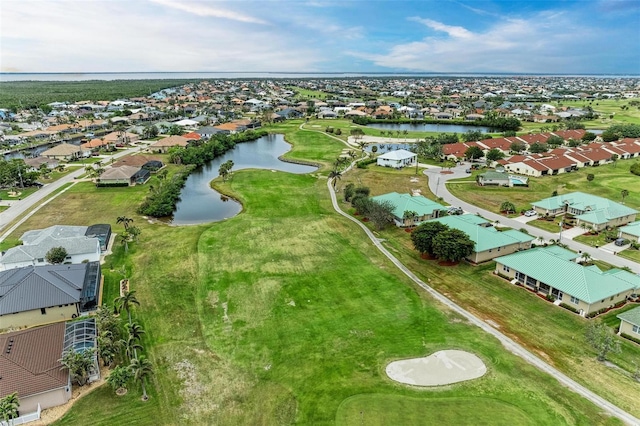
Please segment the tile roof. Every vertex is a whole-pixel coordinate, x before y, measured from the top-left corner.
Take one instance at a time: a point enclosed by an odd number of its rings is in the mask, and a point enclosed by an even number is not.
[[[494,259],[499,263],[549,285],[567,294],[575,297],[590,304],[626,291],[640,287],[640,277],[626,271],[615,269],[604,272],[600,271],[595,265],[591,267],[585,267],[553,253],[545,248],[534,248]]]
[[[53,324],[0,335],[0,398],[17,391],[19,399],[67,386],[68,382],[68,372],[61,369],[62,365],[58,360],[62,357],[65,328],[65,324],[61,322]]]

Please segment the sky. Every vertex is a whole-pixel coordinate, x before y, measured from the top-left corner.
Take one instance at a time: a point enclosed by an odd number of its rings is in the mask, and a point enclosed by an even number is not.
[[[302,72],[306,73],[337,72],[390,73],[394,72],[467,73],[629,74],[640,74],[640,0],[620,0],[493,1],[485,0],[258,0],[213,1],[179,0],[0,0],[0,72]]]

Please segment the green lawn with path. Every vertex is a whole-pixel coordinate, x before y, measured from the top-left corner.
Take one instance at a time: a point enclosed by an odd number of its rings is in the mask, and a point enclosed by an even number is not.
[[[461,423],[475,422],[476,414],[455,401],[478,405],[482,402],[513,413],[519,425],[522,418],[537,424],[621,424],[550,377],[507,352],[499,342],[432,300],[385,259],[358,228],[333,212],[326,187],[327,167],[320,173],[301,175],[258,170],[237,171],[227,183],[215,182],[223,191],[243,201],[244,213],[230,219],[210,225],[173,227],[147,220],[134,212],[149,187],[97,188],[89,183],[78,184],[30,218],[15,234],[56,223],[69,224],[111,223],[118,234],[123,226],[115,223],[118,216],[128,215],[142,231],[139,242],[130,244],[128,253],[118,244],[104,266],[106,303],[116,294],[120,267],[124,264],[141,306],[133,314],[146,331],[142,344],[155,366],[148,403],[141,403],[139,386],[132,386],[126,397],[117,397],[106,386],[82,398],[58,424],[82,424],[111,425],[127,421],[137,424],[334,424],[350,418],[349,398],[372,393],[383,398],[390,419],[399,418],[406,406],[415,406],[415,400],[434,406],[459,405]],[[422,261],[403,245],[409,234],[389,229],[390,247],[427,279],[442,281],[441,290],[466,303],[481,296],[483,307],[505,306],[498,298],[509,295],[502,321],[509,334],[524,332],[518,339],[537,346],[541,337],[533,335],[548,322],[548,313],[555,307],[490,275],[488,267],[445,268]],[[475,352],[488,366],[488,374],[480,379],[431,390],[403,386],[386,378],[384,368],[391,360],[423,356],[448,347]],[[336,141],[282,126],[294,149],[288,156],[327,164],[345,146]],[[566,314],[557,316],[558,324],[548,324],[549,333],[560,331],[553,342],[561,352],[577,346],[580,364],[591,369],[590,352],[567,339],[579,326],[581,319]],[[570,362],[554,353],[546,357],[559,367]],[[539,314],[518,310],[532,301]],[[414,415],[403,424],[424,424],[424,419]]]

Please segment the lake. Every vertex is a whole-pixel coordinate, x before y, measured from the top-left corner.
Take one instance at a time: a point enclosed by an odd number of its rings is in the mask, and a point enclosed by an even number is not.
[[[492,133],[497,131],[488,127],[452,124],[429,124],[425,123],[421,124],[415,123],[404,123],[400,124],[382,123],[371,123],[366,126],[369,127],[387,131],[390,130],[394,131],[398,130],[402,131],[406,130],[410,132],[427,132],[450,133],[465,133],[468,131],[480,131],[484,133]],[[404,137],[400,134],[400,138]]]
[[[218,172],[220,165],[228,160],[232,160],[234,164],[232,171],[251,168],[275,170],[298,174],[303,174],[317,171],[316,167],[285,162],[277,158],[291,149],[291,145],[286,142],[282,134],[275,134],[262,137],[254,141],[237,144],[235,148],[216,158],[190,174],[182,191],[171,222],[174,225],[189,225],[220,221],[237,215],[242,209],[241,203],[223,196],[210,187],[210,182],[219,176]]]

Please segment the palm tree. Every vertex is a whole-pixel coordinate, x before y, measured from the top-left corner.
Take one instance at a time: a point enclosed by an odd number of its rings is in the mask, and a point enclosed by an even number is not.
[[[73,350],[63,353],[63,358],[59,360],[63,366],[62,369],[68,369],[72,380],[76,381],[80,386],[84,386],[87,382],[89,378],[89,373],[94,364],[94,350],[82,350],[77,352]]]
[[[145,401],[148,400],[148,396],[146,392],[145,379],[153,374],[153,365],[146,357],[142,356],[139,358],[135,358],[131,360],[130,368],[135,380],[139,380],[141,384],[143,393],[143,397],[141,398]]]
[[[625,189],[623,189],[622,191],[621,189],[622,202],[624,205],[624,199],[629,195],[629,191]]]
[[[592,258],[590,254],[586,252],[583,252],[581,257],[582,259],[582,263],[586,264],[589,263]]]
[[[403,129],[403,133],[405,141],[406,143],[408,132],[409,131],[405,129],[404,131]]]
[[[132,322],[131,317],[131,309],[134,305],[141,306],[135,295],[136,291],[129,291],[124,293],[124,295],[114,299],[114,305],[118,313],[122,312],[122,309],[126,311],[128,315],[129,324],[133,323]]]
[[[337,180],[340,180],[341,178],[341,173],[335,169],[330,172],[329,177],[330,180],[333,179],[332,184],[333,188],[335,189],[336,184]]]
[[[10,425],[12,424],[12,419],[18,417],[18,413],[19,401],[17,391],[0,399],[0,419]]]
[[[138,359],[137,350],[143,350],[142,346],[134,337],[130,336],[125,340],[121,341],[125,349],[125,353],[127,357],[131,360]]]
[[[133,322],[134,323],[127,324],[127,329],[130,337],[136,340],[140,341],[143,334],[145,334],[145,331],[139,323]]]
[[[121,216],[117,218],[117,224],[123,223],[125,230],[128,230],[129,224],[133,222],[133,219],[125,216]]]
[[[128,252],[128,243],[130,239],[131,235],[126,231],[119,235],[119,239],[121,243],[122,244],[123,244],[125,249],[125,253]]]

